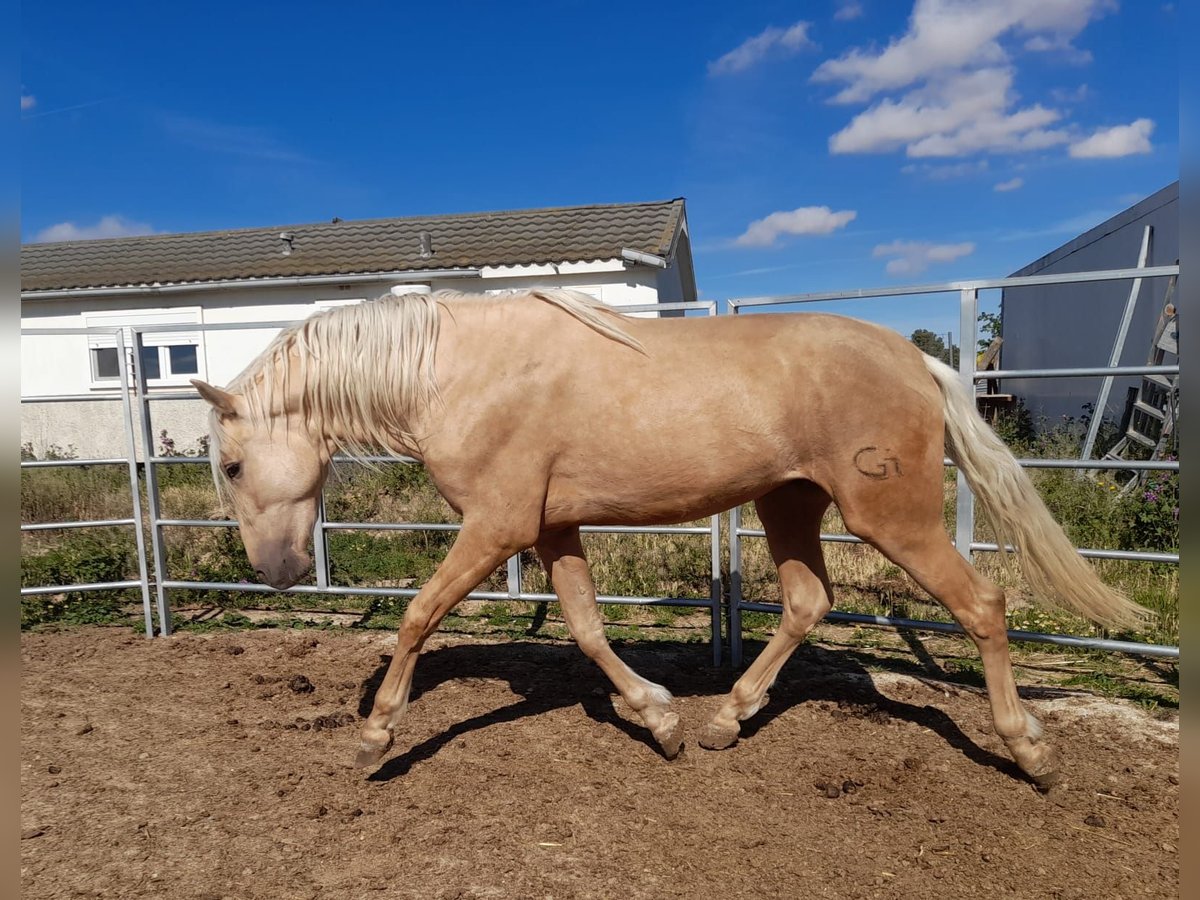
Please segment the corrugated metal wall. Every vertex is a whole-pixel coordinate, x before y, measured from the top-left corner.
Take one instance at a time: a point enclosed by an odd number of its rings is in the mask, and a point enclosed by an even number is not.
[[[1131,282],[1102,282],[1005,289],[1002,296],[1002,369],[1107,366],[1130,290]],[[1147,266],[1175,264],[1179,256],[1179,186],[1176,182],[1012,275],[1017,276],[1136,267],[1146,224],[1153,228]],[[1018,396],[1033,415],[1035,427],[1052,426],[1067,416],[1080,418],[1087,403],[1095,403],[1101,386],[1100,378],[1006,379],[1000,390]],[[1122,365],[1145,365],[1156,324],[1164,302],[1168,278],[1144,280],[1120,361]],[[1128,389],[1139,385],[1140,378],[1116,378],[1104,414],[1118,424],[1126,406]],[[1180,307],[1178,291],[1171,300]]]

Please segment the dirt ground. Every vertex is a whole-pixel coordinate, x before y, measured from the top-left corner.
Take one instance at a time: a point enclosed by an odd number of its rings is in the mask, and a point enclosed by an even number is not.
[[[985,696],[973,689],[907,674],[868,672],[857,654],[807,644],[785,668],[765,710],[749,722],[737,747],[706,753],[691,739],[734,679],[730,670],[713,669],[706,644],[634,642],[617,649],[638,671],[674,691],[690,734],[682,757],[666,762],[593,664],[567,642],[436,635],[417,667],[412,704],[390,759],[371,777],[349,767],[361,722],[395,641],[382,632],[291,630],[197,633],[147,640],[123,628],[88,628],[22,636],[22,889],[26,898],[466,898],[1001,897],[1175,897],[1179,892],[1178,718],[1060,688],[1023,687],[1022,693],[1060,751],[1066,781],[1045,795],[1021,778],[992,729]]]

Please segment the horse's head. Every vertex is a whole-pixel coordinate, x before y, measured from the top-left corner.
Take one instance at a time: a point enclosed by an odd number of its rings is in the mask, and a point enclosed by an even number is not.
[[[292,586],[308,571],[312,560],[308,552],[322,488],[329,469],[330,451],[324,439],[306,428],[302,416],[269,410],[266,415],[252,415],[246,397],[195,380],[191,382],[211,407],[211,449],[215,478],[232,503],[248,558],[261,581],[280,590]]]

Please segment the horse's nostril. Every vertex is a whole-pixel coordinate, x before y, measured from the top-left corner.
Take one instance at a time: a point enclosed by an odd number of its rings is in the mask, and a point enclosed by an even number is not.
[[[267,576],[264,570],[260,569],[255,569],[255,573],[259,580],[263,582],[267,582]]]

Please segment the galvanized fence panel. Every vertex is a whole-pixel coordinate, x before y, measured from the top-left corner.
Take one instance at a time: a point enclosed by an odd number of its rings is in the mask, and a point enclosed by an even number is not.
[[[976,372],[975,368],[979,290],[1043,285],[1159,278],[1178,275],[1179,265],[954,282],[886,288],[731,299],[728,303],[729,314],[737,315],[742,309],[888,297],[956,293],[959,297],[959,373],[963,384],[972,395],[976,381],[1018,377],[1065,377],[1129,375],[1179,375],[1179,366],[1122,366]],[[749,602],[744,599],[741,551],[742,538],[764,538],[763,530],[743,528],[740,507],[730,511],[730,559],[729,638],[731,663],[736,667],[742,665],[742,611],[781,613],[780,605]],[[1169,658],[1179,657],[1179,647],[1074,636],[1009,630],[1010,639]],[[976,551],[997,552],[999,545],[974,540],[974,496],[960,470],[957,475],[955,546],[968,561]],[[1129,461],[1061,459],[1017,459],[1018,464],[1026,468],[1050,468],[1179,471],[1178,460]],[[963,634],[960,626],[950,623],[834,612],[825,616],[828,621],[885,626],[910,630]],[[1076,548],[1082,557],[1178,564],[1179,553]],[[862,543],[860,538],[844,534],[821,534],[822,542]]]
[[[90,402],[120,402],[126,441],[126,456],[88,459],[22,460],[21,468],[28,469],[71,466],[78,467],[97,465],[126,465],[129,480],[132,509],[131,517],[117,519],[65,522],[21,523],[22,533],[41,531],[122,526],[133,526],[139,579],[81,584],[21,587],[21,595],[26,596],[119,589],[140,588],[143,602],[144,629],[147,637],[153,637],[154,627],[150,597],[150,582],[147,564],[131,402],[129,368],[123,331],[119,328],[78,328],[74,329],[22,329],[22,335],[37,336],[64,335],[99,335],[112,336],[116,343],[120,389],[117,394],[91,395],[22,396],[21,403]]]
[[[129,467],[134,505],[132,518],[98,522],[32,523],[21,527],[25,531],[92,527],[102,525],[134,525],[136,536],[140,579],[107,583],[22,588],[22,595],[142,587],[147,637],[153,635],[152,608],[161,634],[170,634],[172,627],[168,591],[190,589],[226,590],[231,592],[274,593],[276,589],[260,584],[191,581],[168,576],[163,528],[236,527],[236,521],[165,518],[162,514],[157,466],[210,463],[207,457],[161,457],[154,453],[152,403],[198,398],[194,390],[148,392],[145,376],[138,366],[135,385],[131,385],[122,329],[24,329],[22,335],[114,333],[119,349],[121,384],[120,394],[23,397],[21,402],[121,401],[129,455],[107,459],[25,461],[26,468],[72,465],[125,464]],[[779,605],[747,602],[743,595],[741,543],[744,538],[761,538],[764,532],[743,527],[740,507],[729,511],[728,600],[722,571],[721,516],[711,516],[709,527],[600,527],[580,529],[584,533],[709,535],[710,547],[710,588],[709,597],[656,597],[600,596],[602,603],[708,608],[714,665],[722,662],[722,605],[727,615],[730,656],[735,667],[742,663],[742,611],[780,612]],[[1163,277],[1178,274],[1178,265],[1058,275],[969,281],[868,290],[745,298],[727,301],[730,315],[752,307],[793,305],[824,301],[957,292],[960,306],[960,348],[974,347],[979,290],[1062,283]],[[343,530],[400,531],[458,531],[455,524],[333,522],[326,520],[323,497],[313,535],[316,585],[294,585],[287,593],[345,596],[414,597],[416,588],[390,588],[333,584],[330,577],[328,533]],[[975,353],[960,352],[960,375],[969,387],[982,378],[1178,374],[1178,366],[974,371]],[[1010,639],[1177,658],[1179,648],[1010,630]],[[1178,461],[1129,461],[1018,459],[1027,468],[1117,469],[1179,471]],[[134,353],[141,357],[144,333],[279,329],[298,320],[133,327]],[[471,600],[555,602],[554,595],[525,591],[518,556],[508,561],[505,591],[474,591]],[[968,559],[973,552],[998,550],[996,545],[973,540],[973,496],[960,481],[956,545]],[[948,623],[831,612],[828,620],[961,634],[958,626]],[[144,449],[148,520],[143,522],[138,487],[132,398],[140,404],[139,422]],[[1176,563],[1179,554],[1082,549],[1081,556]],[[625,312],[693,311],[715,316],[715,302],[654,304],[621,308]],[[822,534],[824,542],[862,542],[850,534]],[[143,537],[143,526],[151,536],[149,555]],[[405,463],[382,455],[373,461]],[[153,559],[154,578],[150,577],[148,555]]]

